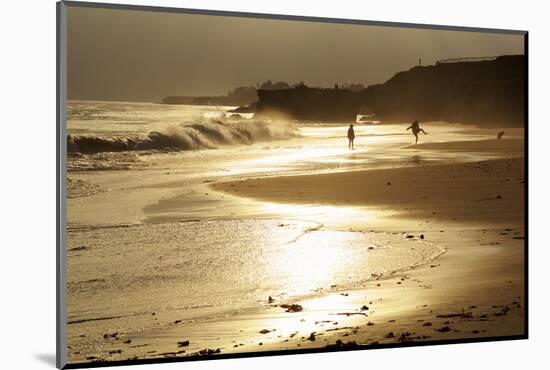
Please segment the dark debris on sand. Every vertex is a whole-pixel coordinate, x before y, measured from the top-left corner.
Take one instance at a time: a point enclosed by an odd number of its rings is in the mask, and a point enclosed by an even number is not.
[[[182,354],[186,352],[185,350],[179,350],[181,351],[171,352],[165,352],[156,354],[153,356],[162,357],[175,357],[180,354]]]
[[[303,307],[301,305],[297,304],[284,304],[279,306],[287,310],[284,312],[299,312],[303,311]]]
[[[404,332],[398,337],[398,341],[401,342],[405,342],[412,341],[411,335],[412,334],[408,332]]]
[[[337,313],[334,315],[343,315],[348,316],[357,315],[368,316],[368,314],[363,312],[340,312],[342,313]]]
[[[466,312],[463,308],[461,313],[457,313],[441,314],[436,316],[436,317],[441,318],[450,318],[454,317],[465,318],[473,318],[473,313],[471,312]]]
[[[329,344],[324,347],[327,348],[335,348],[340,349],[355,348],[360,346],[354,341],[344,342],[341,340],[337,340],[335,344]]]
[[[219,354],[221,351],[219,348],[214,350],[213,349],[205,348],[205,349],[192,353],[191,356],[206,356],[215,354]]]

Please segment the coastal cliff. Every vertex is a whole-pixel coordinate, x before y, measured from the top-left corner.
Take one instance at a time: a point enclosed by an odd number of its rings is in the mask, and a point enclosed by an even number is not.
[[[409,121],[415,120],[426,121],[443,121],[469,123],[481,126],[524,126],[525,59],[523,55],[497,57],[492,60],[439,63],[435,65],[414,67],[407,71],[398,73],[385,83],[377,85],[372,85],[360,91],[353,91],[345,89],[328,89],[299,86],[289,89],[272,91],[260,89],[258,93],[257,116],[268,116],[276,113],[298,120],[332,122],[355,122],[357,114],[362,110],[372,111],[381,122]]]
[[[256,109],[256,117],[280,115],[293,119],[305,121],[340,122],[349,121],[355,121],[360,106],[364,104],[365,98],[362,92],[356,92],[345,89],[334,89],[312,88],[303,85],[290,89],[273,91],[263,90],[258,90],[257,94],[259,99]]]

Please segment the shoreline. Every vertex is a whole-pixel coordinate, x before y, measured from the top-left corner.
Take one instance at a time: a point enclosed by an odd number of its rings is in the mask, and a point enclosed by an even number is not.
[[[458,151],[487,150],[501,153],[505,158],[462,163],[344,172],[329,174],[267,177],[238,181],[213,183],[211,187],[216,190],[257,200],[296,204],[318,203],[349,206],[378,207],[398,211],[396,215],[365,223],[361,228],[373,231],[400,232],[404,230],[445,247],[446,252],[430,264],[420,266],[388,279],[385,288],[371,284],[353,291],[355,313],[366,300],[358,298],[378,290],[378,298],[387,301],[378,305],[376,313],[350,330],[337,334],[323,333],[327,346],[338,340],[358,345],[384,343],[466,338],[472,339],[495,336],[522,336],[527,331],[524,327],[524,193],[524,158],[517,153],[523,151],[523,140],[508,139],[442,143],[428,143],[407,147],[414,150],[424,149]],[[385,322],[374,322],[375,318],[388,315],[399,310],[398,318],[390,318]],[[305,340],[305,347],[317,347],[315,343]],[[439,180],[428,184],[423,177]],[[420,196],[411,203],[410,193]],[[398,219],[402,225],[390,225],[388,218],[394,223]],[[369,191],[360,191],[363,186]]]
[[[458,163],[420,165],[386,169],[359,170],[321,174],[250,178],[245,180],[218,182],[209,185],[212,189],[235,196],[263,201],[291,204],[327,204],[341,206],[370,207],[397,212],[404,218],[424,218],[430,222],[455,221],[470,222],[474,221],[508,223],[523,219],[524,160],[522,156],[517,156],[518,140],[502,140],[502,144],[495,145],[491,148],[502,154],[504,158]],[[459,142],[418,144],[414,149],[421,146],[443,150],[456,151],[459,147]],[[497,140],[481,140],[483,141],[462,142],[465,148],[480,147],[487,146],[487,142],[497,142]]]
[[[100,351],[106,355],[92,360],[115,361],[129,359],[211,355],[233,353],[320,348],[350,348],[427,341],[487,338],[499,336],[520,336],[524,335],[524,271],[523,158],[517,156],[517,140],[503,140],[494,151],[508,158],[461,163],[426,165],[388,169],[339,172],[324,174],[253,178],[207,184],[210,188],[222,194],[271,202],[296,205],[325,204],[381,209],[388,212],[371,219],[351,220],[351,224],[332,224],[324,226],[329,230],[348,229],[359,232],[379,232],[401,234],[405,243],[423,240],[444,247],[446,252],[433,260],[391,276],[372,281],[353,289],[334,287],[334,291],[291,302],[302,307],[300,312],[287,312],[275,301],[243,314],[204,321],[176,323],[158,315],[154,317],[167,323],[158,327],[160,336],[121,333],[120,341],[107,339]],[[441,142],[415,145],[414,150],[427,150],[427,146],[438,146],[437,150],[455,150]],[[465,144],[476,148],[487,147],[487,142],[482,141]],[[177,345],[180,341],[190,341],[183,349]],[[74,357],[74,363],[90,361]],[[126,334],[132,344],[123,344]],[[437,178],[438,182],[430,182],[424,178]]]

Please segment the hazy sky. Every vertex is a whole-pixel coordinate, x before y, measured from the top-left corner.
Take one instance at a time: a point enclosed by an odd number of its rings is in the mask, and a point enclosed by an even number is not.
[[[157,101],[168,95],[221,95],[238,86],[255,84],[269,79],[291,83],[303,81],[310,86],[332,86],[336,83],[362,83],[366,85],[385,82],[397,72],[411,68],[422,58],[422,64],[434,64],[438,59],[471,56],[489,56],[507,54],[523,54],[523,36],[466,32],[398,28],[214,16],[70,7],[68,13],[68,99],[124,100],[129,101]]]

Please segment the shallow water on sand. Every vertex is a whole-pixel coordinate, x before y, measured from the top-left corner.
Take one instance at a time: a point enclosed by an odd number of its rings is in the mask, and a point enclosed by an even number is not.
[[[166,310],[186,310],[199,307],[213,307],[236,310],[265,302],[269,295],[281,300],[289,300],[315,293],[321,289],[330,289],[331,285],[352,286],[383,274],[388,274],[421,262],[441,252],[440,248],[424,242],[404,242],[405,235],[325,230],[317,223],[289,220],[230,220],[224,221],[201,221],[78,230],[69,231],[69,290],[70,322],[98,319],[107,316],[122,316]],[[196,317],[196,310],[183,315]]]
[[[275,220],[240,220],[179,222],[137,225],[126,227],[105,227],[69,230],[68,305],[69,334],[73,341],[73,346],[102,346],[102,334],[110,331],[144,336],[177,320],[195,323],[243,314],[265,307],[270,296],[280,303],[291,303],[304,298],[325,294],[335,289],[351,289],[375,278],[388,275],[435,258],[444,250],[435,245],[421,241],[412,241],[400,234],[358,232],[327,230],[318,223],[281,219]],[[162,318],[151,322],[151,315]],[[80,339],[82,334],[88,335],[86,340]]]

